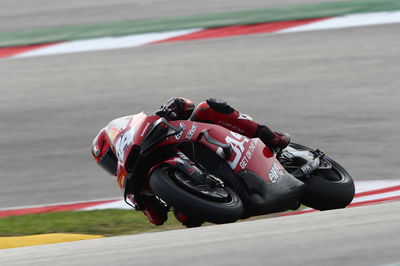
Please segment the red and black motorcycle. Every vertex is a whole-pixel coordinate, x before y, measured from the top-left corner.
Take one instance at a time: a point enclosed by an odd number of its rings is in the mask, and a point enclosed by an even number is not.
[[[272,151],[257,138],[251,139],[217,125],[185,120],[169,121],[156,115],[148,116],[143,113],[120,118],[113,121],[106,127],[106,133],[118,160],[117,175],[119,185],[125,192],[125,199],[129,198],[137,210],[146,210],[145,199],[151,198],[167,209],[171,207],[195,221],[187,226],[198,226],[205,221],[215,223],[227,223],[252,216],[279,212],[297,208],[302,204],[320,210],[326,210],[346,207],[354,198],[354,186],[352,178],[344,168],[320,151],[311,149],[294,143],[282,150]]]

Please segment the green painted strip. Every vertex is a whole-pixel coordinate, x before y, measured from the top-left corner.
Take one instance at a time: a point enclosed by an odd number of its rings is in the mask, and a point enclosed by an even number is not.
[[[265,9],[251,10],[235,12],[198,15],[173,18],[149,19],[98,24],[57,27],[32,30],[27,30],[15,32],[0,32],[0,47],[32,44],[92,38],[110,36],[119,36],[151,32],[160,32],[180,29],[203,28],[242,24],[248,24],[265,22],[304,19],[311,18],[335,16],[354,13],[374,12],[396,10],[400,9],[400,0],[361,0],[354,1],[314,4]]]

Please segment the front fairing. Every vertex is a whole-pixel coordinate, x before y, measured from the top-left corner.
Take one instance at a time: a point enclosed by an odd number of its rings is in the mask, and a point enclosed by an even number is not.
[[[117,174],[118,182],[119,186],[123,189],[126,181],[127,172],[126,167],[126,163],[132,150],[136,146],[140,146],[142,140],[151,124],[160,117],[156,116],[147,116],[144,112],[134,115],[122,117],[114,120],[109,123],[106,128],[106,134],[113,150],[118,160]]]

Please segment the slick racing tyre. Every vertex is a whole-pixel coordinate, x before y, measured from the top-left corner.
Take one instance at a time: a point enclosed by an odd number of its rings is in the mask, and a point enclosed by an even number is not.
[[[206,221],[217,224],[234,222],[242,217],[243,211],[242,202],[236,193],[228,187],[223,187],[220,185],[202,183],[202,184],[195,183],[189,176],[178,169],[170,166],[158,167],[151,175],[149,183],[154,193],[169,205],[177,209],[187,216],[202,221]]]
[[[313,172],[309,178],[302,180],[306,185],[302,199],[302,204],[318,210],[326,210],[344,208],[351,203],[354,197],[355,189],[353,180],[349,173],[340,165],[336,161],[325,155],[323,159],[333,166],[329,169],[318,169]],[[293,143],[289,146],[298,150],[313,150],[308,147]]]

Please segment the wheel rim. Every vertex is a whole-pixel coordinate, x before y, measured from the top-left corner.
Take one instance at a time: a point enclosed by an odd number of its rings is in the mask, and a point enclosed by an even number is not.
[[[176,184],[185,190],[202,198],[217,202],[230,202],[231,198],[230,194],[220,185],[216,182],[212,182],[212,180],[208,180],[204,182],[200,183],[193,180],[185,174],[181,172],[174,169],[170,169],[167,173],[167,176]]]

